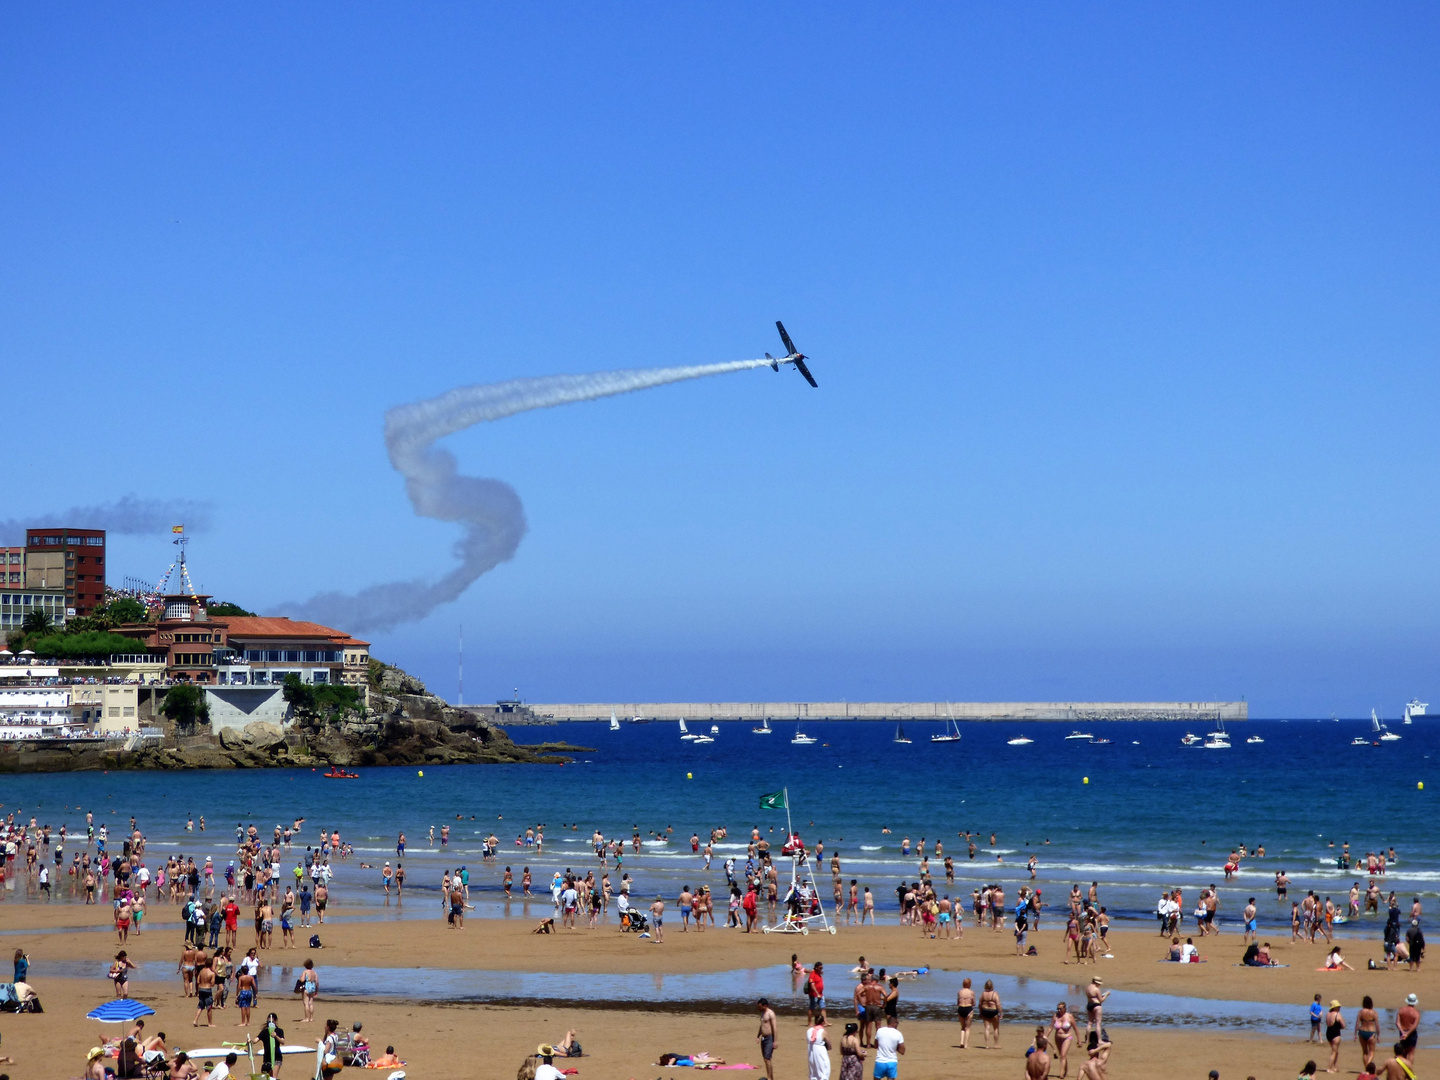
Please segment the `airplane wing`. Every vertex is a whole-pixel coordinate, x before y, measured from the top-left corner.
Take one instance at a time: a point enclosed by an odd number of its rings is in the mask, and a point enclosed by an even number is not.
[[[782,322],[777,320],[776,325],[783,342],[787,350],[789,355],[795,355],[797,351],[790,339],[788,334],[785,329]]]
[[[818,385],[806,366],[802,359],[794,362],[796,367],[812,387],[818,388]]]

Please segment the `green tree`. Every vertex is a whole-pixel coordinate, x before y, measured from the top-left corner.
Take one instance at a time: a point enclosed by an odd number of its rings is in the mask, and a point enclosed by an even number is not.
[[[186,734],[192,733],[198,722],[209,722],[208,707],[202,690],[190,684],[182,683],[169,688],[163,700],[162,713],[175,724],[177,731]]]
[[[32,608],[24,617],[22,621],[22,631],[27,635],[44,635],[53,629],[53,623],[47,612],[39,608]]]
[[[40,657],[74,660],[88,658],[102,659],[115,654],[133,654],[147,652],[146,647],[137,640],[107,631],[82,629],[73,633],[52,631],[44,635],[26,634],[24,647],[31,649]]]
[[[145,622],[149,613],[142,602],[132,597],[118,595],[95,610],[95,615],[104,619],[108,626]]]
[[[256,614],[235,604],[227,602],[216,602],[209,605],[206,610],[210,617],[252,617]]]
[[[316,707],[316,695],[313,687],[301,681],[298,675],[290,674],[285,677],[283,685],[283,694],[284,700],[291,704],[296,712],[304,716],[315,716],[317,712]]]

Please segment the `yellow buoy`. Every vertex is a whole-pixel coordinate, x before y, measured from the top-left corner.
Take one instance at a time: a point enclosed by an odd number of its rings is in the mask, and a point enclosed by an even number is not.
[[[423,770],[418,770],[417,773],[418,776],[421,777],[424,775]]]
[[[693,779],[693,773],[687,772],[687,780]]]
[[[1088,785],[1090,781],[1089,780],[1088,776],[1083,778],[1083,784]]]
[[[1425,782],[1421,781],[1417,783],[1417,790],[1424,790],[1424,783]]]

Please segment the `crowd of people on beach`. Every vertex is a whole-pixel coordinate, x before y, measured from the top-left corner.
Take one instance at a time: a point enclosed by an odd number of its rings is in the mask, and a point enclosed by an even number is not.
[[[235,857],[169,855],[147,861],[145,837],[133,817],[114,851],[109,827],[87,813],[85,834],[17,820],[13,812],[4,823],[0,874],[27,874],[39,897],[112,904],[118,950],[108,971],[118,999],[128,997],[132,964],[124,947],[130,934],[141,934],[148,904],[178,910],[185,936],[175,965],[184,996],[196,1000],[195,1027],[213,1025],[217,1011],[236,1008],[239,1027],[248,1029],[260,1001],[262,956],[271,949],[297,949],[297,931],[324,923],[336,865],[354,853],[336,829],[318,830],[318,842],[300,848],[303,817],[263,838],[256,826],[235,825]],[[547,884],[556,916],[542,920],[535,932],[597,928],[615,906],[621,926],[663,944],[667,909],[673,903],[672,933],[727,928],[756,933],[765,919],[782,929],[822,915],[821,894],[812,875],[828,866],[836,924],[875,923],[875,894],[857,878],[845,880],[840,853],[788,832],[778,852],[758,827],[752,829],[743,860],[727,857],[722,864],[728,897],[717,918],[715,896],[705,882],[641,904],[624,858],[642,851],[638,826],[628,839],[590,836],[598,867],[583,872],[555,869]],[[1040,886],[1021,885],[1012,902],[998,880],[975,886],[966,904],[955,887],[955,862],[935,843],[934,856],[944,869],[944,885],[933,878],[922,838],[918,878],[895,887],[899,923],[932,940],[963,940],[967,920],[977,930],[1014,933],[1017,955],[1037,955],[1029,939],[1048,910]],[[1419,969],[1424,955],[1421,900],[1413,900],[1407,930],[1397,893],[1383,894],[1373,877],[1363,891],[1356,881],[1343,905],[1311,892],[1291,904],[1293,942],[1329,943],[1324,970],[1354,970],[1332,938],[1335,925],[1385,909],[1385,961],[1369,967]],[[839,1040],[841,1080],[849,1080],[873,1052],[879,1080],[894,1075],[905,1046],[900,1031],[900,983],[918,972],[876,972],[860,958],[853,995],[856,1017]],[[1072,1054],[1084,1047],[1077,1075],[1102,1080],[1112,1051],[1099,1017],[1108,994],[1098,976],[1087,985],[1084,1025],[1062,1001],[1027,1050],[1026,1076],[1043,1076],[1053,1060],[1067,1076]],[[1085,964],[1113,954],[1108,937],[1110,918],[1095,881],[1085,891],[1076,883],[1058,914],[1064,963]],[[1195,940],[1219,936],[1220,891],[1213,885],[1201,890],[1194,909],[1195,937],[1180,938],[1185,906],[1181,888],[1166,889],[1155,910],[1160,932],[1169,942],[1165,960],[1204,962]],[[795,975],[807,998],[806,1045],[813,1080],[826,1080],[829,1046],[823,963],[807,970],[792,958]],[[966,977],[956,1003],[960,1048],[969,1048],[972,1019],[981,1021],[983,1046],[998,1049],[1004,1008],[992,979],[979,990]],[[448,924],[459,930],[473,904],[468,863],[441,872],[440,899]],[[482,842],[481,861],[498,873],[504,898],[536,896],[535,868],[499,870],[500,842],[493,834]],[[1270,945],[1260,940],[1256,899],[1251,896],[1240,918],[1245,967],[1276,966]],[[1377,1069],[1379,1034],[1373,1002],[1366,997],[1352,1024],[1365,1070]],[[394,864],[358,866],[377,875],[386,901],[404,901],[407,842],[399,833]],[[1326,1010],[1317,994],[1320,1024],[1335,1067],[1347,1022],[1337,1000]],[[306,1023],[314,1022],[321,975],[307,958],[296,981]],[[768,1077],[773,1077],[774,1009],[762,1001],[760,1035]],[[708,869],[725,830],[716,828],[705,842],[697,831],[689,837],[690,852]],[[544,850],[544,824],[516,833],[516,848],[539,858]],[[1410,994],[1415,1023],[1399,1032],[1398,1057],[1413,1066],[1417,1012]],[[132,1041],[140,1058],[166,1050],[162,1034]],[[1378,876],[1395,863],[1394,850],[1366,856],[1366,868]],[[1278,902],[1287,902],[1290,880],[1282,869],[1275,875]],[[182,1054],[165,1058],[172,1076],[189,1076]],[[1224,867],[1228,881],[1249,853],[1240,846]],[[206,833],[204,817],[186,822],[186,833]],[[242,944],[241,915],[253,925],[253,939]],[[440,850],[450,849],[450,825],[439,831]],[[791,874],[788,889],[779,870],[782,858]],[[29,960],[17,954],[17,983]],[[650,838],[674,843],[670,828]],[[65,887],[52,891],[50,869]],[[1034,882],[1036,858],[1026,866]]]

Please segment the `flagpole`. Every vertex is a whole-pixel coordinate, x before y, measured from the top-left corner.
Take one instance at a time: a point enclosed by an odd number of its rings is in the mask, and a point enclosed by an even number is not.
[[[793,834],[793,827],[791,821],[788,793],[788,787],[782,787],[782,792],[784,796],[787,815],[787,826],[786,843],[788,844],[790,838]]]

